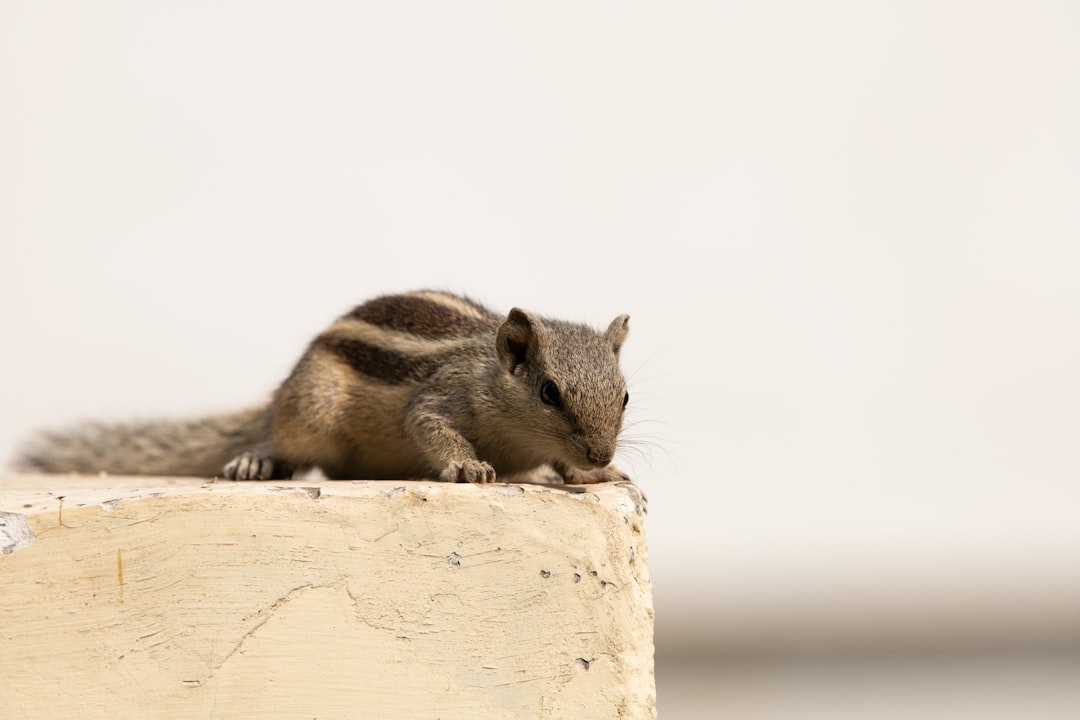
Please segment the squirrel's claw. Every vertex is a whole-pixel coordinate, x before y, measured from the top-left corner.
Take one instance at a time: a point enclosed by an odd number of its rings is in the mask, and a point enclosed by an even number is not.
[[[245,452],[231,460],[223,469],[223,477],[229,480],[260,480],[291,478],[292,472],[287,463],[277,462],[270,456],[255,452]]]
[[[496,475],[494,468],[488,463],[472,459],[451,463],[440,473],[440,480],[447,482],[495,483]]]
[[[564,483],[570,485],[593,484],[607,482],[630,482],[630,477],[613,467],[606,467],[589,469],[571,468],[567,469],[564,474]]]

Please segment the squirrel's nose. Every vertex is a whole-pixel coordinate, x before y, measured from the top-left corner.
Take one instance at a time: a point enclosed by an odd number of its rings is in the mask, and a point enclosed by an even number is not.
[[[608,447],[599,448],[593,447],[589,447],[587,451],[587,459],[592,463],[599,465],[606,465],[611,462],[614,452],[614,448]]]

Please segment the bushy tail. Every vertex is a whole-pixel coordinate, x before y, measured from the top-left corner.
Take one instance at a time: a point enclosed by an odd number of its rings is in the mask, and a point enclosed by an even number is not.
[[[91,423],[68,430],[42,432],[23,447],[12,463],[16,471],[57,473],[72,472],[94,474],[101,472],[113,474],[163,475],[214,477],[221,475],[223,466],[237,455],[255,448],[268,439],[268,404],[255,408],[197,419],[172,421],[154,421],[117,424]]]

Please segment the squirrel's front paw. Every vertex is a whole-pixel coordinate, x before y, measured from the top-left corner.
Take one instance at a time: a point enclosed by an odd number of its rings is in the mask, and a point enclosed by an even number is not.
[[[441,481],[452,482],[491,483],[495,481],[496,476],[494,468],[488,463],[477,460],[470,459],[463,461],[450,463],[439,475]]]
[[[256,480],[285,479],[291,477],[293,471],[286,463],[279,461],[275,462],[274,458],[255,452],[245,452],[230,461],[223,469],[223,477],[229,480]]]
[[[593,484],[607,482],[626,482],[631,480],[628,476],[615,468],[609,466],[600,468],[589,469],[569,468],[563,474],[565,484],[572,485]]]

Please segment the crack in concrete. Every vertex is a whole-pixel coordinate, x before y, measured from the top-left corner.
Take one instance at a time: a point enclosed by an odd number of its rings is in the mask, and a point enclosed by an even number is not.
[[[306,583],[290,590],[264,608],[259,610],[260,619],[242,635],[231,650],[212,668],[207,680],[211,679],[225,664],[233,655],[242,650],[246,642],[275,615],[280,608],[310,590],[334,587],[342,584],[343,580],[339,580],[332,583],[318,585],[310,583]]]

